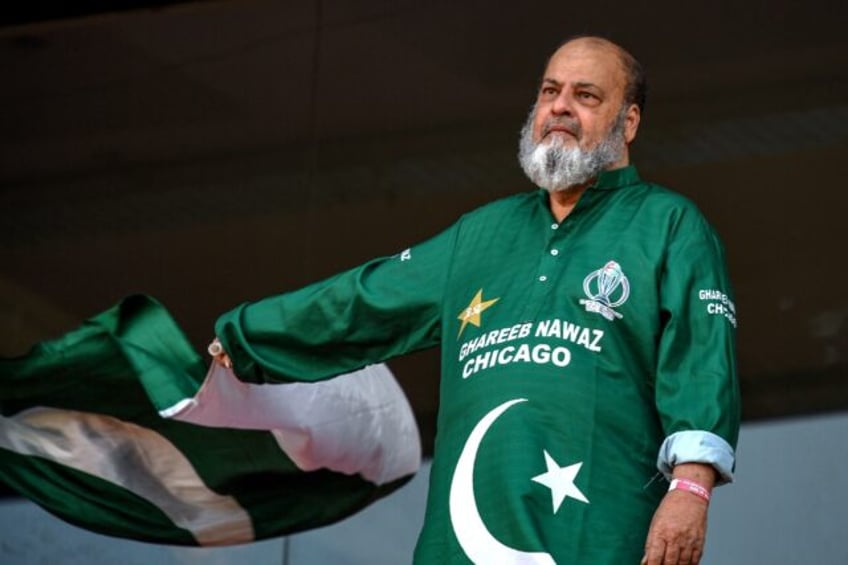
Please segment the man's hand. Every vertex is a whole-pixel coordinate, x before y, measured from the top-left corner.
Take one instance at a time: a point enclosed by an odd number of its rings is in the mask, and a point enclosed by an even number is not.
[[[646,541],[645,554],[640,565],[698,565],[703,554],[707,525],[708,502],[694,493],[683,490],[674,490],[667,493],[654,514]],[[698,464],[683,464],[674,469],[674,478],[687,478],[711,489],[715,480],[715,474],[712,467]]]
[[[694,494],[680,490],[675,490],[666,494],[654,515],[649,531],[646,543],[645,555],[642,560],[642,565],[697,565],[700,561],[704,548],[707,520],[707,502],[700,499]]]
[[[226,368],[231,368],[232,364],[231,360],[223,348],[217,337],[208,346],[207,350],[215,362]]]

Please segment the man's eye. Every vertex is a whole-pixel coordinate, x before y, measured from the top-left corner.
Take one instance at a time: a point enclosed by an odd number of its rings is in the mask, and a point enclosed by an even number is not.
[[[547,96],[554,95],[557,93],[556,89],[552,87],[544,87],[541,91],[542,94]]]

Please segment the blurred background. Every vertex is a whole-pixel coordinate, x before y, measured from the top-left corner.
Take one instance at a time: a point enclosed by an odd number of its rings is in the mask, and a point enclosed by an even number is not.
[[[848,316],[844,163],[848,155],[848,8],[835,1],[709,2],[579,3],[533,0],[502,5],[479,1],[233,0],[170,2],[140,0],[84,3],[26,2],[3,8],[0,33],[0,355],[23,354],[34,342],[62,334],[131,293],[145,292],[165,303],[199,349],[208,342],[216,316],[241,302],[293,289],[378,255],[393,254],[440,231],[472,207],[531,187],[516,164],[518,132],[531,106],[546,58],[564,38],[577,33],[604,34],[639,57],[649,76],[649,99],[633,154],[643,176],[687,195],[700,206],[725,241],[739,314],[739,357],[745,425],[752,439],[792,423],[808,431],[824,452],[803,452],[791,461],[815,468],[825,452],[843,469],[848,459]],[[420,425],[426,456],[431,453],[438,399],[438,353],[431,350],[390,363],[409,397]],[[789,473],[788,447],[778,442],[757,461],[767,473]],[[843,509],[831,519],[848,523],[848,492],[843,487],[825,501]],[[833,478],[838,469],[820,469],[822,479]],[[785,506],[779,511],[798,516],[798,507]],[[0,557],[17,542],[0,543]],[[746,501],[742,484],[730,488]]]

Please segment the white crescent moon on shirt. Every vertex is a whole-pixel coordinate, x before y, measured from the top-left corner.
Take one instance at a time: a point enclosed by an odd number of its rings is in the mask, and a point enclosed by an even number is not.
[[[545,552],[524,552],[508,546],[495,538],[487,528],[479,513],[474,492],[473,480],[474,466],[479,446],[483,438],[495,420],[510,407],[527,399],[520,398],[503,403],[486,414],[474,428],[468,438],[457,463],[452,479],[449,498],[449,505],[451,521],[457,540],[469,559],[476,564],[519,565],[556,565],[551,555]]]

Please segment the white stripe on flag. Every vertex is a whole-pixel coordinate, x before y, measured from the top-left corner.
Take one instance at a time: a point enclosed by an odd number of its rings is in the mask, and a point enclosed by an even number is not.
[[[347,474],[357,474],[378,485],[416,473],[420,466],[421,450],[418,428],[409,403],[390,370],[384,364],[368,366],[358,371],[315,383],[251,384],[239,380],[231,370],[213,363],[201,388],[192,399],[184,399],[159,413],[164,416],[204,426],[270,430],[284,451],[301,470],[308,471],[323,468]]]
[[[176,525],[191,532],[200,545],[232,544],[253,541],[254,533],[251,519],[235,499],[212,492],[198,476],[190,462],[173,444],[155,431],[111,417],[67,410],[39,407],[21,412],[11,417],[0,417],[0,447],[24,455],[40,457],[89,474],[120,486],[155,505]]]

